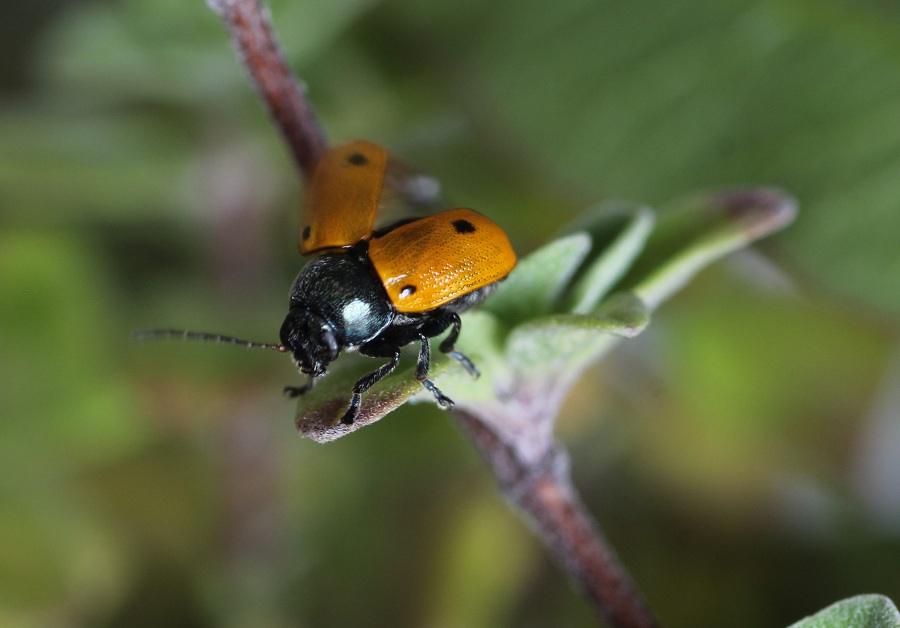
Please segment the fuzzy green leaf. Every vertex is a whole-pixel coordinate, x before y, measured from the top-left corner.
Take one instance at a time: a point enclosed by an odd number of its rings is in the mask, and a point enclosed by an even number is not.
[[[596,258],[590,261],[577,279],[569,294],[569,311],[582,314],[590,312],[608,292],[615,282],[621,278],[642,250],[654,224],[654,214],[651,209],[641,206],[629,206],[618,203],[603,203],[579,221],[592,238],[593,250],[597,252]]]
[[[861,595],[843,600],[829,606],[816,614],[803,619],[791,625],[790,628],[847,628],[851,627],[880,628],[900,628],[900,613],[892,601],[884,595]]]
[[[592,242],[589,234],[578,232],[553,241],[535,251],[519,262],[518,266],[501,285],[485,306],[485,310],[495,313],[506,321],[520,321],[549,312],[591,250]]]
[[[519,326],[511,333],[507,343],[506,353],[508,362],[522,375],[569,370],[597,360],[620,337],[634,337],[644,329],[649,321],[649,312],[641,300],[632,293],[620,293],[610,297],[591,314],[555,314],[535,319]]]

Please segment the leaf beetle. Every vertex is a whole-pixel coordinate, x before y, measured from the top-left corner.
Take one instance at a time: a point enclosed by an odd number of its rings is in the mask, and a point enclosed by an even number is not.
[[[439,350],[458,360],[473,377],[479,374],[472,362],[454,348],[461,329],[460,314],[481,302],[514,267],[517,259],[505,233],[497,224],[469,208],[450,209],[429,216],[397,222],[381,229],[375,229],[389,157],[385,149],[376,144],[358,139],[332,148],[320,161],[312,174],[301,213],[299,248],[303,255],[318,255],[300,271],[290,291],[290,308],[279,337],[300,371],[308,376],[306,385],[284,389],[292,397],[306,392],[343,350],[355,350],[372,358],[388,358],[388,362],[355,382],[348,407],[340,421],[351,424],[359,411],[362,393],[397,368],[403,346],[418,341],[420,345],[415,377],[444,409],[453,406],[452,400],[441,392],[428,377],[430,361],[429,339],[451,329]]]
[[[438,349],[459,361],[470,374],[477,377],[479,372],[468,358],[454,348],[462,327],[459,314],[482,302],[513,269],[517,259],[507,236],[497,224],[471,209],[459,208],[413,218],[390,215],[396,197],[411,194],[396,190],[405,168],[391,158],[383,147],[368,141],[354,140],[329,149],[313,169],[301,210],[298,243],[300,254],[315,256],[297,275],[289,294],[289,310],[280,331],[280,344],[255,343],[226,336],[170,330],[146,332],[141,337],[181,336],[186,338],[239,344],[288,352],[299,371],[308,377],[304,385],[285,387],[285,393],[293,398],[308,391],[345,349],[373,358],[388,358],[386,363],[356,381],[341,423],[352,424],[360,409],[362,394],[398,367],[402,347],[417,341],[420,345],[415,376],[443,409],[454,404],[428,377],[431,357],[429,339],[450,330]]]

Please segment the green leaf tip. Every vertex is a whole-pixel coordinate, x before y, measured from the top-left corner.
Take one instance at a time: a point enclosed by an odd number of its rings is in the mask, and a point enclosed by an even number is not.
[[[900,628],[900,613],[894,603],[888,598],[882,595],[873,594],[857,596],[836,602],[815,614],[792,624],[789,628]]]
[[[588,318],[596,322],[599,328],[612,334],[626,338],[633,338],[646,328],[650,320],[650,312],[646,305],[635,293],[623,292],[610,295]]]
[[[773,188],[746,188],[713,192],[692,197],[667,213],[647,243],[648,254],[637,260],[625,283],[653,310],[687,283],[701,270],[724,256],[783,228],[792,222],[797,212],[797,202],[784,192]]]
[[[745,242],[750,243],[786,227],[795,219],[798,206],[796,199],[779,189],[760,187],[728,190],[723,192],[714,193],[709,196],[709,208],[714,213],[720,213],[731,222],[735,231],[744,237]]]

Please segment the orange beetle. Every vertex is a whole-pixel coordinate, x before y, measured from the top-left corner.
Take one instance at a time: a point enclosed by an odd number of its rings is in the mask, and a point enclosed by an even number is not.
[[[430,356],[429,339],[451,329],[439,350],[457,359],[474,377],[479,373],[469,359],[454,349],[461,328],[460,313],[480,303],[514,267],[517,259],[504,231],[492,221],[470,209],[452,209],[423,217],[390,221],[387,209],[400,195],[414,201],[415,189],[397,190],[404,172],[383,147],[358,139],[330,149],[313,170],[301,213],[299,252],[318,255],[301,270],[290,291],[290,308],[280,332],[280,350],[290,352],[297,368],[309,378],[304,386],[285,388],[286,393],[294,397],[308,391],[344,348],[389,361],[354,384],[349,405],[341,420],[352,424],[358,412],[362,393],[393,371],[399,362],[401,347],[415,341],[421,342],[415,377],[433,395],[440,408],[450,408],[454,403],[428,379]],[[376,220],[390,223],[385,226],[376,225]]]

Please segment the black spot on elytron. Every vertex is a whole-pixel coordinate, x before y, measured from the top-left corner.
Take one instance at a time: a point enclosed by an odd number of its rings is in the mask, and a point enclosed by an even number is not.
[[[309,239],[311,234],[311,228],[308,224],[303,228],[302,233],[302,239],[305,241]]]
[[[360,166],[368,164],[368,160],[364,154],[356,152],[348,156],[347,159],[348,162],[353,165]]]
[[[453,221],[453,225],[457,233],[463,234],[466,233],[474,233],[476,230],[475,226],[470,222],[461,218],[460,220]]]
[[[400,294],[400,298],[407,298],[413,295],[416,291],[416,287],[412,285],[406,285],[401,289]]]

